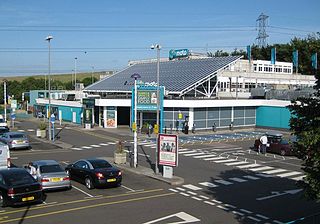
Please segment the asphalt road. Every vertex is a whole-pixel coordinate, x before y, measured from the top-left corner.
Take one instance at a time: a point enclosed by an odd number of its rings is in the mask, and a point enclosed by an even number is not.
[[[117,188],[87,190],[84,185],[74,182],[72,190],[51,192],[46,193],[46,199],[44,204],[0,209],[0,223],[112,223],[167,223],[187,220],[191,223],[287,223],[291,221],[312,215],[320,211],[320,204],[304,199],[295,179],[304,175],[300,168],[302,162],[293,157],[284,157],[272,154],[264,155],[258,154],[250,149],[253,141],[234,141],[220,143],[204,144],[187,144],[180,147],[179,162],[179,167],[174,169],[174,174],[185,178],[185,183],[180,186],[171,186],[162,182],[128,172],[124,172],[123,185]],[[64,166],[80,158],[112,156],[115,148],[114,144],[118,139],[127,140],[126,146],[132,147],[131,136],[118,135],[114,133],[102,132],[97,134],[80,132],[71,128],[62,130],[60,140],[71,144],[70,148],[61,148],[45,143],[34,137],[31,129],[36,127],[34,123],[28,122],[16,123],[18,129],[26,130],[31,136],[32,150],[22,150],[10,152],[15,164],[21,166],[32,160],[45,159],[54,159],[58,161]],[[155,150],[153,143],[143,142],[139,148],[139,166],[153,167]],[[303,223],[318,223],[305,219]]]

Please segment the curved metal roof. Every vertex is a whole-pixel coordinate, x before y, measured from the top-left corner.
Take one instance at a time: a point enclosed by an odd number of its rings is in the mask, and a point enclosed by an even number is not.
[[[169,92],[180,92],[212,74],[234,62],[240,59],[242,56],[229,56],[225,57],[216,57],[200,59],[170,61],[164,62],[160,62],[160,73],[159,77],[160,85],[165,87]],[[131,77],[132,74],[136,73],[140,74],[141,78],[140,80],[146,83],[156,82],[157,78],[157,63],[155,62],[135,64],[111,76],[97,82],[85,88],[85,91],[106,92],[127,92],[131,91],[134,81]]]

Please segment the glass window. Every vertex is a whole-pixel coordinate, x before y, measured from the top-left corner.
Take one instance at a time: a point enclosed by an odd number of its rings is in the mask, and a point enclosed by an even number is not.
[[[10,176],[4,176],[5,180],[8,184],[12,186],[13,185],[18,185],[31,184],[35,182],[35,179],[30,175],[26,172],[16,172],[12,173]]]
[[[240,117],[244,117],[244,107],[234,107],[234,116],[235,118]]]
[[[59,164],[54,164],[56,165],[48,165],[40,166],[40,172],[43,173],[48,173],[59,172],[63,172],[63,170]]]
[[[205,119],[206,119],[206,108],[195,108],[194,111],[194,120]]]
[[[75,167],[78,168],[85,169],[89,169],[89,167],[87,163],[83,161],[78,161],[80,162],[75,163]]]
[[[220,127],[228,127],[231,123],[231,119],[221,119],[220,122]]]
[[[220,119],[226,118],[230,118],[231,120],[231,110],[232,112],[231,107],[226,107],[224,108],[220,108]]]
[[[237,126],[244,125],[244,118],[236,118],[238,119],[234,119],[234,125]]]
[[[12,134],[11,133],[10,138],[15,139],[25,138],[27,137],[23,134]]]
[[[208,119],[219,119],[219,108],[208,108]]]
[[[213,124],[215,127],[219,127],[219,120],[208,120],[207,123],[207,128],[212,128]]]
[[[196,128],[206,128],[206,121],[205,120],[201,120],[201,121],[198,120],[194,122],[196,126]]]
[[[255,107],[246,107],[245,110],[245,117],[255,117]]]
[[[245,118],[245,125],[255,125],[255,118]]]
[[[95,169],[102,168],[108,168],[112,167],[107,161],[103,160],[93,160],[95,161],[90,161],[92,165]]]

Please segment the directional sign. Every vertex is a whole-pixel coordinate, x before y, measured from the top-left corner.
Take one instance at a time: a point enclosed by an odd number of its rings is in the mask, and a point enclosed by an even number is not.
[[[189,223],[200,222],[200,219],[199,219],[188,214],[184,212],[181,212],[167,216],[154,220],[145,223],[143,224],[148,224],[159,223],[164,220],[171,219],[176,220],[178,218],[182,220],[183,221],[173,222],[167,222],[165,223],[172,224],[180,224]]]
[[[264,200],[270,199],[276,197],[277,197],[288,194],[292,194],[291,195],[299,193],[299,192],[303,190],[301,189],[295,189],[291,190],[288,190],[281,193],[277,191],[275,191],[271,192],[271,195],[259,198],[257,198],[255,199],[259,201]]]
[[[55,115],[53,113],[50,117],[50,122],[53,123],[55,122]]]
[[[13,112],[10,116],[12,120],[15,120],[16,118],[16,114],[14,113]]]

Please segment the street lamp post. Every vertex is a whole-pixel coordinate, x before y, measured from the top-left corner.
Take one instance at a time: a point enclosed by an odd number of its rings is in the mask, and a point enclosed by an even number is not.
[[[134,166],[136,169],[137,165],[137,79],[141,78],[141,76],[139,74],[135,73],[132,76],[131,74],[131,78],[134,78],[134,125],[135,127],[133,128],[134,134]]]
[[[156,44],[151,46],[151,49],[157,49],[157,119],[156,123],[158,128],[158,134],[160,129],[159,124],[159,119],[160,101],[160,96],[159,92],[160,84],[159,78],[160,68],[160,54],[161,46],[158,44]],[[156,157],[155,155],[156,160],[155,167],[155,173],[157,174],[159,173],[158,162],[158,148],[157,146],[156,153]]]
[[[6,123],[7,121],[7,99],[6,86],[6,82],[8,81],[4,80],[4,119]]]
[[[51,133],[51,125],[50,121],[51,111],[51,76],[51,44],[50,45],[51,41],[54,38],[50,35],[48,36],[47,36],[45,40],[48,41],[48,82],[49,98],[48,113],[48,117],[49,135],[49,140],[51,141],[52,138]]]
[[[74,76],[75,80],[75,89],[76,91],[77,79],[77,57],[75,57],[74,60],[74,74],[75,78]]]
[[[91,84],[93,84],[93,76],[94,70],[94,66],[92,66],[91,80]]]

